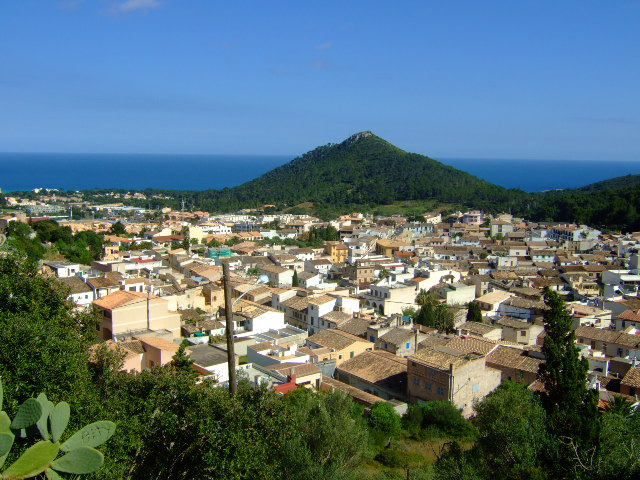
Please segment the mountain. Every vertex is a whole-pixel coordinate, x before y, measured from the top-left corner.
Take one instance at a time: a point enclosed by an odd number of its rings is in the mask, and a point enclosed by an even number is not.
[[[589,192],[611,190],[633,187],[640,187],[640,175],[636,174],[630,174],[623,176],[617,177],[595,183],[582,187],[576,190]]]
[[[202,207],[218,211],[242,207],[255,207],[266,203],[291,206],[304,202],[329,205],[333,207],[388,204],[396,201],[432,199],[442,203],[455,203],[477,208],[511,210],[521,205],[527,194],[519,190],[509,190],[491,183],[422,155],[406,152],[370,132],[366,131],[352,135],[341,143],[317,147],[286,164],[242,185],[217,191],[211,190],[195,194],[194,202]]]

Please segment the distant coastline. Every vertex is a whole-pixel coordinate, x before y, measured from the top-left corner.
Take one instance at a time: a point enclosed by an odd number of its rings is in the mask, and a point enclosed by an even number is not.
[[[178,190],[195,190],[218,189],[240,185],[292,160],[295,155],[184,155],[118,154],[0,153],[0,187],[3,192],[33,189],[37,187],[79,190],[102,188],[141,190],[148,188]],[[606,179],[631,174],[640,174],[640,161],[513,160],[501,159],[469,159],[441,158],[441,162],[507,188],[518,188],[529,192],[580,187]]]

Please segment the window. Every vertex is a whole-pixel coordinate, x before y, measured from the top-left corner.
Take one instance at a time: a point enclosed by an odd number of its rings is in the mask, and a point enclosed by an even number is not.
[[[340,354],[339,353],[338,359],[342,359],[342,355]]]
[[[474,393],[478,393],[479,391],[479,383],[474,383],[472,386],[472,392]]]
[[[415,377],[414,377],[413,381],[414,385],[419,386],[420,382],[419,378]]]
[[[375,338],[374,336],[370,336],[370,340],[371,342],[375,342]]]
[[[388,344],[386,343],[384,343],[384,349],[387,349],[388,348]]]
[[[411,345],[410,342],[406,342],[406,348],[409,349]]]
[[[350,358],[353,358],[354,356],[354,351],[351,351],[350,354]]]
[[[432,389],[432,383],[430,382],[426,382],[425,380],[425,385],[424,385],[426,390],[431,391]]]
[[[526,335],[526,331],[525,330],[521,330],[520,332],[520,336],[522,337]]]
[[[438,387],[437,391],[439,395],[443,396],[445,394],[445,390],[444,387],[440,387],[442,386]]]

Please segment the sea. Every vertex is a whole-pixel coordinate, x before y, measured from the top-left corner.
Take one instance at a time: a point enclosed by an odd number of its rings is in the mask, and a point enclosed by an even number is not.
[[[4,192],[31,190],[35,188],[55,188],[60,190],[121,189],[141,190],[148,188],[175,190],[194,190],[219,189],[240,185],[292,160],[295,156],[279,155],[163,155],[149,154],[88,154],[48,153],[0,153],[0,188]],[[631,174],[640,174],[640,161],[589,161],[566,160],[441,158],[441,162],[507,188],[517,188],[530,192],[580,187],[603,180]]]

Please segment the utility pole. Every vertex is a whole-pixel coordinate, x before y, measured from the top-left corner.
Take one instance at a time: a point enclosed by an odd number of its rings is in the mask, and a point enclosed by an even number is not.
[[[147,327],[150,331],[151,330],[150,315],[150,286],[147,291],[146,305],[147,309]]]
[[[223,282],[225,303],[226,325],[225,329],[226,333],[229,380],[229,390],[232,395],[237,392],[236,372],[235,363],[233,320],[233,305],[231,287],[230,267],[229,266],[228,259],[222,262],[223,274]]]

